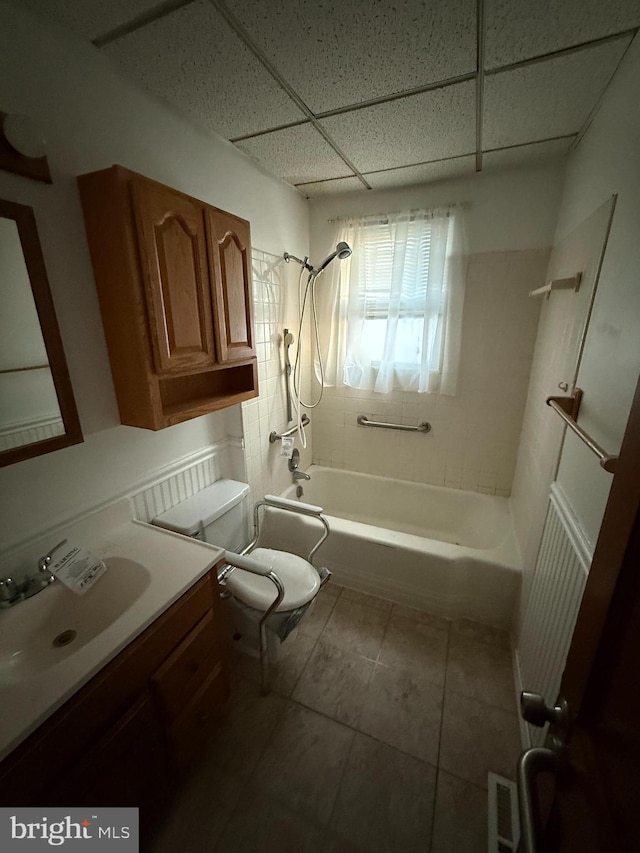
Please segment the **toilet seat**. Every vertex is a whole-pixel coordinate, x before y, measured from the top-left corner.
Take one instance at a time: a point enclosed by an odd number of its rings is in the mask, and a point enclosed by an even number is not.
[[[272,549],[256,548],[250,553],[250,557],[273,571],[281,581],[285,591],[283,600],[274,612],[281,612],[293,610],[311,601],[320,588],[320,577],[314,567],[307,560],[290,553]],[[236,567],[226,578],[227,589],[243,603],[257,610],[266,611],[274,602],[276,591],[273,582],[266,577],[250,573]]]

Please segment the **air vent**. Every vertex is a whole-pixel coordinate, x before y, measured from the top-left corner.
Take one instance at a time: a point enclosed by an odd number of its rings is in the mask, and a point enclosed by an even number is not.
[[[519,841],[520,831],[516,783],[490,772],[488,778],[488,853],[515,853]]]

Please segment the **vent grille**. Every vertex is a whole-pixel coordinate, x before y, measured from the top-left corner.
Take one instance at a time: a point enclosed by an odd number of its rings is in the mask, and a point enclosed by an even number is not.
[[[489,853],[515,853],[518,845],[520,833],[519,818],[517,799],[517,788],[514,782],[490,772],[488,776],[488,826],[489,842],[488,847]]]

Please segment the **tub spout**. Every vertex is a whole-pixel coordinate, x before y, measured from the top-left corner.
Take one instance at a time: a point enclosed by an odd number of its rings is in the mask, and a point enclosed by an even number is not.
[[[304,472],[298,470],[294,470],[292,474],[294,481],[299,480],[305,480],[307,481],[311,479],[310,475]]]

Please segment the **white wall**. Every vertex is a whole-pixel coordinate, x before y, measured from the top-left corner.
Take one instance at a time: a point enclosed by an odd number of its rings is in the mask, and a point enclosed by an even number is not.
[[[462,203],[465,207],[469,260],[463,318],[462,351],[457,395],[452,397],[396,392],[386,396],[346,388],[329,389],[314,416],[314,462],[336,467],[507,496],[511,489],[540,306],[540,302],[528,298],[528,291],[542,284],[556,220],[563,170],[563,163],[529,169],[490,173],[403,190],[348,194],[311,201],[311,257],[318,261],[332,249],[336,225],[327,221],[342,216]],[[428,435],[373,430],[355,426],[358,412],[376,419],[411,424],[427,419],[433,426]]]
[[[7,547],[71,515],[131,489],[153,471],[230,435],[240,435],[242,428],[239,406],[154,433],[120,425],[116,406],[76,182],[77,175],[118,163],[251,220],[253,246],[278,254],[293,244],[305,251],[308,244],[307,202],[294,190],[267,175],[224,140],[197,127],[123,78],[96,48],[19,8],[0,2],[0,104],[4,112],[22,112],[36,121],[46,137],[53,182],[52,187],[0,171],[0,197],[33,206],[85,438],[84,444],[11,466],[0,471],[0,538]]]
[[[617,193],[618,197],[577,383],[585,392],[579,423],[606,451],[616,454],[619,450],[640,370],[640,102],[638,98],[638,81],[640,77],[640,39],[636,37],[617,73],[592,124],[569,164],[556,235],[562,237],[611,194]],[[571,504],[591,545],[595,545],[610,487],[611,477],[599,467],[590,452],[571,434],[566,440],[557,479]]]
[[[543,248],[552,245],[562,185],[564,166],[563,162],[526,169],[514,169],[501,172],[487,172],[468,177],[409,188],[393,190],[352,192],[336,196],[324,196],[311,200],[310,239],[312,260],[321,259],[331,250],[335,226],[329,220],[339,217],[435,206],[458,202],[466,204],[467,234],[469,254]]]
[[[640,76],[640,42],[636,39],[616,74],[587,133],[569,159],[556,230],[554,257],[572,242],[572,253],[586,254],[574,237],[585,229],[583,223],[597,222],[600,244],[608,218],[607,200],[616,192],[618,196],[576,383],[585,393],[578,421],[611,454],[618,453],[640,369],[640,245],[638,238],[640,223],[640,108],[637,96],[637,82]],[[568,431],[561,447],[563,429],[558,417],[543,403],[548,394],[560,394],[557,381],[572,381],[565,364],[570,337],[586,316],[588,304],[584,304],[581,285],[579,294],[554,294],[543,309],[515,479],[512,504],[524,560],[523,613],[532,580],[552,480],[554,476],[572,508],[587,552],[592,552],[596,542],[612,478],[573,434]],[[576,347],[570,367],[574,368]]]

